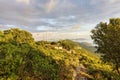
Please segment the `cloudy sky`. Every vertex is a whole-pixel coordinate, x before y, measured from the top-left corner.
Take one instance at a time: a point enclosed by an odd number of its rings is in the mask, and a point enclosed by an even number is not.
[[[109,18],[113,18],[120,17],[120,7],[119,9],[120,4],[120,0],[0,0],[0,28],[1,30],[11,28],[17,27],[21,29],[24,29],[31,32],[34,36],[36,40],[40,40],[44,39],[48,40],[65,39],[70,39],[80,41],[86,41],[91,42],[90,37],[90,32],[98,23],[102,21],[107,21],[108,23]]]

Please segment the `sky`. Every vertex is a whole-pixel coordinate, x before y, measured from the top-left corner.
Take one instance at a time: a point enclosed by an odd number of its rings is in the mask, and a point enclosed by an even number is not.
[[[90,37],[91,33],[90,32],[96,25],[102,21],[103,22],[108,22],[109,20],[109,18],[116,18],[120,17],[120,7],[119,9],[120,4],[120,0],[0,0],[0,30],[2,30],[12,28],[18,28],[26,30],[32,33],[35,40],[52,40],[69,39],[81,42],[92,42],[91,38]]]

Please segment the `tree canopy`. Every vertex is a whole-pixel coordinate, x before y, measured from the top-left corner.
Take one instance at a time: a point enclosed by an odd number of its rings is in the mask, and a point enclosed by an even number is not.
[[[111,19],[110,19],[108,24],[103,22],[101,22],[95,27],[96,28],[92,30],[92,34],[91,36],[94,41],[94,42],[97,46],[96,45],[97,51],[98,52],[103,54],[103,56],[104,61],[111,62],[112,62],[115,67],[115,68],[120,76],[119,66],[120,68],[120,18],[113,18]]]
[[[3,36],[1,36],[2,40],[2,41],[6,41],[4,42],[12,40],[13,41],[20,43],[29,43],[30,44],[34,42],[34,38],[33,38],[31,33],[24,30],[21,30],[17,28],[10,28],[12,29],[5,30],[2,32],[0,32],[1,35],[3,34]]]

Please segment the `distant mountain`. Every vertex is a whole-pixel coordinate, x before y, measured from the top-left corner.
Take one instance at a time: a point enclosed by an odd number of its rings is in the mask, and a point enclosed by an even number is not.
[[[85,42],[81,42],[80,45],[81,46],[86,49],[89,50],[89,51],[94,53],[96,50],[96,49],[91,43]]]

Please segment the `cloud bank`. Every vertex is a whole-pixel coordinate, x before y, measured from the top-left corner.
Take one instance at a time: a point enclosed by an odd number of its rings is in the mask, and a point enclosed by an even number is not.
[[[19,28],[27,30],[34,33],[47,32],[45,31],[54,32],[63,32],[63,30],[67,34],[70,34],[70,32],[78,32],[81,34],[80,32],[90,31],[93,28],[100,22],[103,21],[108,21],[109,18],[116,17],[120,17],[120,7],[119,9],[120,4],[120,0],[0,0],[0,29],[7,29],[15,26]],[[90,35],[89,33],[86,35]],[[67,35],[66,36],[67,39]]]

